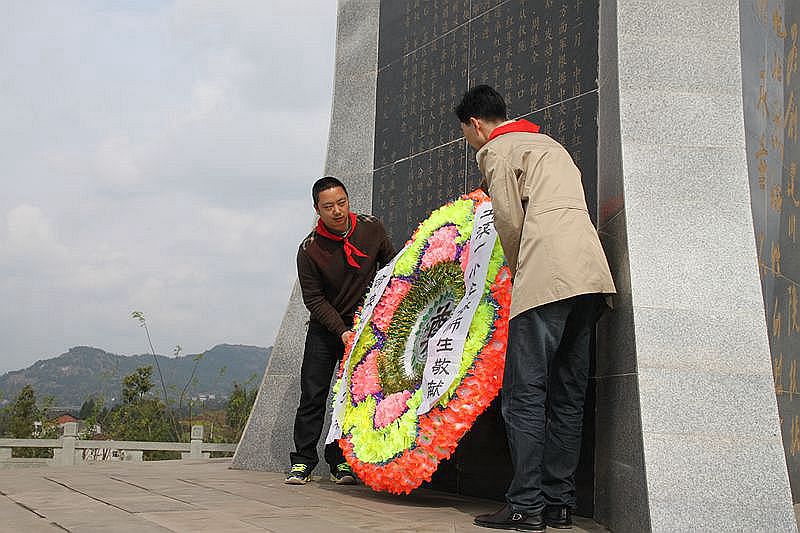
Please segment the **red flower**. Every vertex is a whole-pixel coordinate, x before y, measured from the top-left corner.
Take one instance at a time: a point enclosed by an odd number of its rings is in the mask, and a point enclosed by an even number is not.
[[[498,315],[493,325],[493,332],[488,342],[475,358],[472,369],[459,385],[446,407],[436,406],[427,413],[419,417],[417,437],[413,446],[389,462],[376,464],[360,461],[354,452],[352,443],[346,438],[339,441],[345,457],[359,477],[373,489],[387,491],[398,494],[411,492],[425,481],[429,482],[440,461],[451,456],[458,442],[495,397],[501,388],[507,339],[509,310],[511,295],[511,276],[508,267],[503,267],[498,273],[491,287],[491,293],[498,306]]]

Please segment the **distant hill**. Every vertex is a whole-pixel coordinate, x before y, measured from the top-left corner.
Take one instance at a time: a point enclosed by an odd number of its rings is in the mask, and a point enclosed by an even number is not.
[[[0,400],[13,400],[26,384],[32,384],[38,398],[52,396],[57,406],[79,406],[89,396],[103,397],[107,405],[116,401],[121,397],[121,384],[123,377],[141,366],[153,365],[154,392],[161,396],[161,386],[152,354],[128,356],[117,355],[94,347],[78,346],[57,357],[38,361],[26,369],[9,372],[0,376]],[[219,398],[228,394],[233,388],[233,382],[244,383],[255,376],[254,385],[259,385],[272,349],[252,346],[220,344],[205,352],[197,367],[195,385],[190,387],[190,395],[213,394]],[[170,357],[158,355],[158,360],[171,398],[179,395],[190,376],[194,365],[194,355]]]

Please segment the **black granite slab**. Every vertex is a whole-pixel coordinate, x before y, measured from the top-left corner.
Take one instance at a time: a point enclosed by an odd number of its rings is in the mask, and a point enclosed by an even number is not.
[[[524,117],[536,123],[568,149],[581,170],[591,216],[596,221],[597,185],[597,128],[598,16],[599,0],[435,0],[381,0],[373,197],[373,213],[383,220],[396,246],[400,246],[431,210],[476,187],[480,181],[473,150],[464,142],[453,109],[468,88],[480,83],[490,83],[506,97],[511,117]],[[434,487],[464,494],[501,499],[512,474],[504,429],[496,402],[474,425],[450,460],[443,463],[431,482]],[[580,470],[577,474],[580,512],[592,514],[594,467],[594,380],[587,405],[586,428]]]
[[[743,90],[747,155],[755,240],[757,249],[765,308],[765,316],[773,362],[774,375],[788,468],[794,503],[800,501],[800,403],[796,401],[800,350],[800,237],[797,230],[800,213],[800,125],[798,121],[800,102],[800,3],[780,0],[763,1],[749,0],[742,2],[740,11]]]
[[[396,1],[390,0],[381,2],[380,10],[378,64],[382,67],[422,47],[468,21],[470,0],[426,0]]]
[[[406,216],[404,212],[408,195],[407,188],[411,180],[411,159],[407,159],[388,165],[375,171],[373,179],[373,212],[379,214],[389,235],[397,249],[407,240],[410,235],[407,230]]]

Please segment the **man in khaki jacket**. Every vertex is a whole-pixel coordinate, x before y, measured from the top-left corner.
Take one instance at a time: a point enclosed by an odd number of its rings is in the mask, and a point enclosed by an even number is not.
[[[506,494],[507,505],[495,513],[475,517],[476,525],[493,528],[544,531],[546,527],[571,528],[571,513],[575,503],[574,473],[579,459],[584,401],[589,371],[590,343],[596,321],[604,308],[603,295],[615,294],[615,287],[596,231],[589,217],[579,170],[564,147],[548,136],[540,133],[538,126],[525,120],[509,121],[502,96],[484,84],[468,90],[455,111],[466,139],[477,151],[477,162],[492,200],[497,231],[514,278],[507,353],[502,394],[502,410],[515,474]]]

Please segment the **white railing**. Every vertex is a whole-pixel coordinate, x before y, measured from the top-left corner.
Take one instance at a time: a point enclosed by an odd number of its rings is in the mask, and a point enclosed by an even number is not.
[[[236,444],[207,443],[203,442],[204,426],[192,426],[190,443],[168,442],[147,442],[104,440],[80,440],[77,434],[77,422],[65,423],[63,436],[58,439],[0,439],[0,467],[17,465],[28,466],[45,464],[54,465],[72,465],[111,459],[134,461],[143,461],[143,451],[158,451],[181,452],[181,459],[197,459],[208,458],[211,452],[235,452]],[[53,450],[53,459],[40,459],[12,458],[13,448],[44,448]]]

